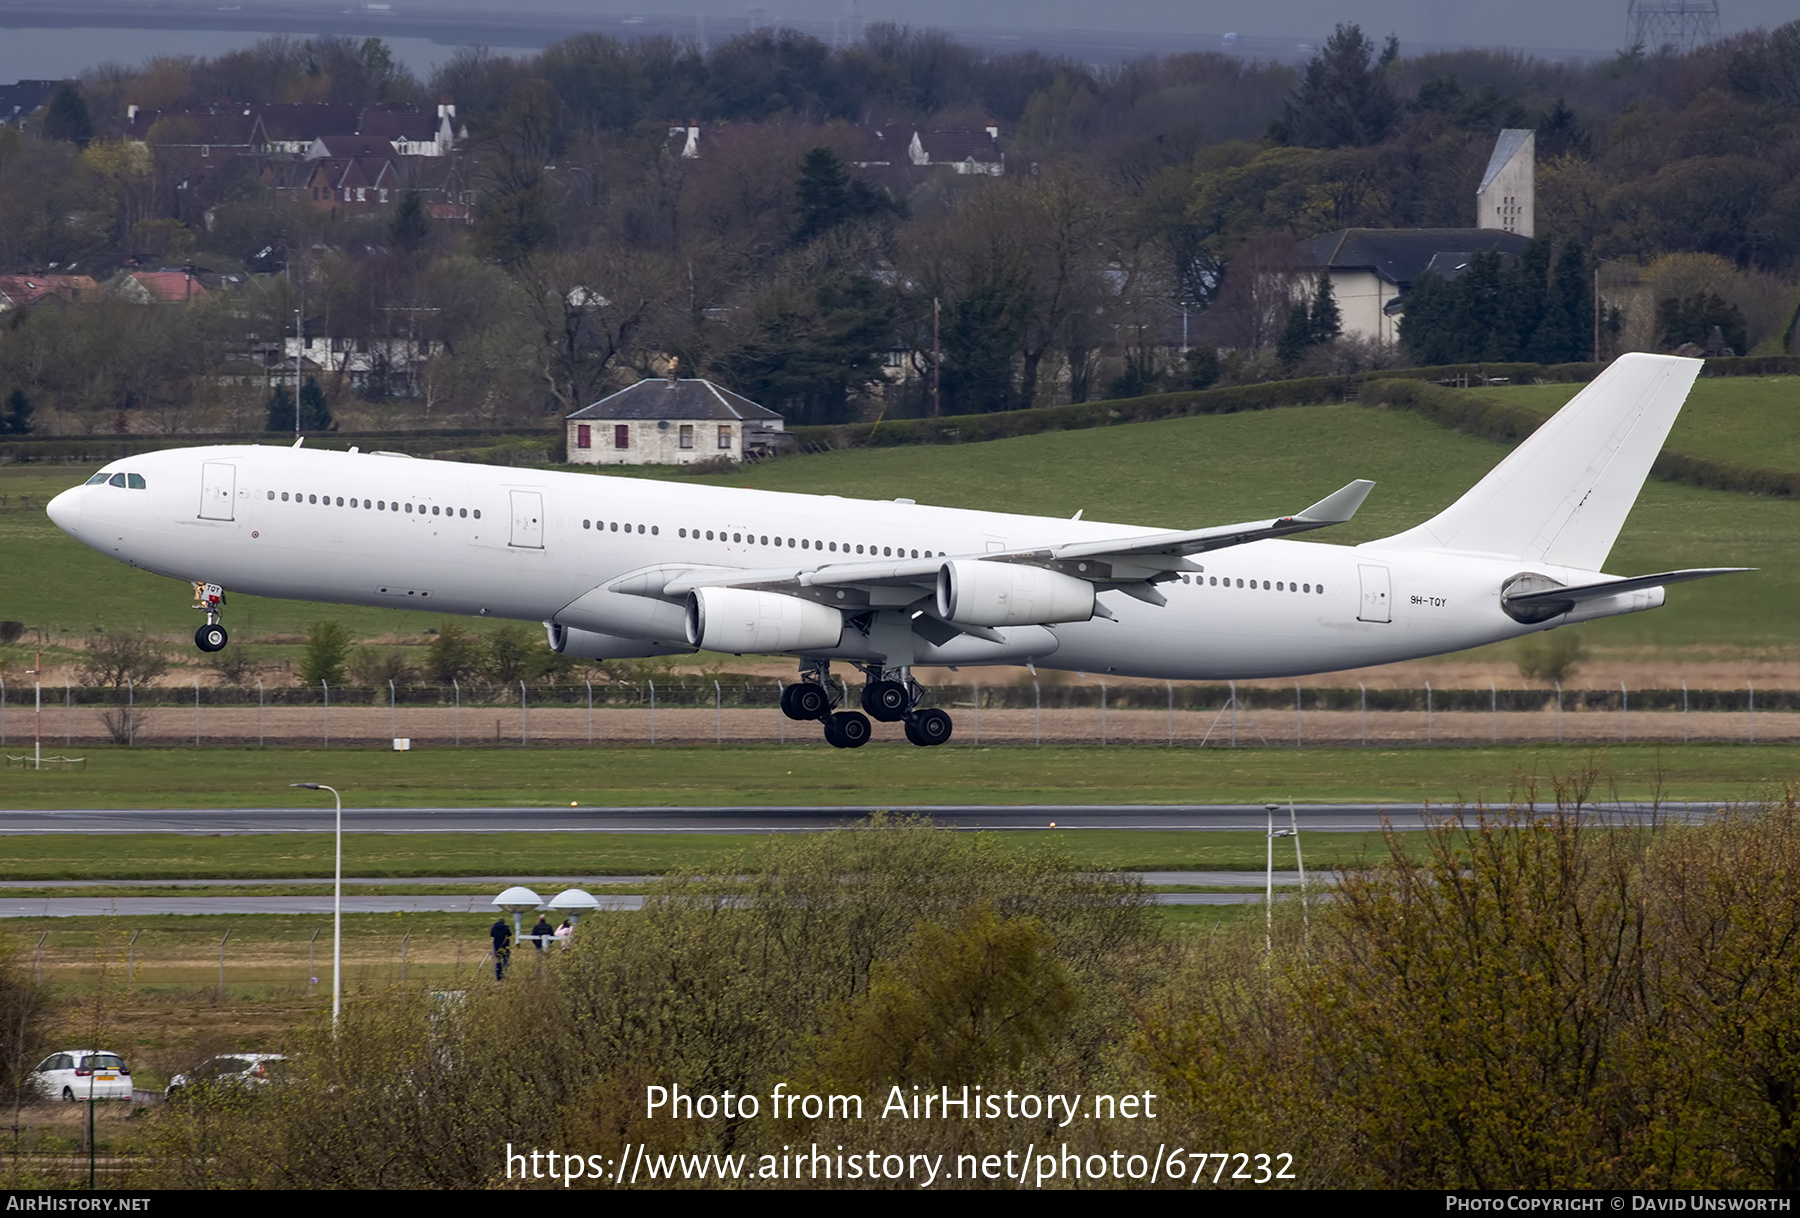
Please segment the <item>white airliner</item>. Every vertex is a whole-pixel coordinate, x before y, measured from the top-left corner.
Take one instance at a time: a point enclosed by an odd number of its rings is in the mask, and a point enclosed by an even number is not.
[[[207,652],[225,646],[222,591],[544,622],[551,648],[567,656],[618,659],[705,650],[798,656],[803,680],[788,687],[781,708],[790,718],[822,721],[826,740],[842,748],[866,743],[873,719],[902,723],[913,744],[939,745],[953,733],[950,716],[921,702],[913,666],[1021,664],[1168,679],[1242,679],[1326,672],[1449,652],[1557,626],[1661,606],[1666,585],[1741,568],[1710,568],[1622,578],[1600,570],[1701,365],[1697,360],[1634,353],[1620,358],[1454,504],[1415,529],[1350,548],[1284,540],[1284,536],[1349,520],[1374,484],[1357,480],[1293,516],[1184,531],[867,500],[421,460],[391,454],[265,446],[183,448],[120,460],[50,502],[48,514],[69,535],[132,566],[194,582],[206,619],[195,640]],[[862,671],[864,714],[841,706],[832,660]]]

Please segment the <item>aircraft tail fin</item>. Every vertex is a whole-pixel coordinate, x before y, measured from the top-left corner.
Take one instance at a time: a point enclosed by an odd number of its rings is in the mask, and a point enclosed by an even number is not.
[[[1600,570],[1700,369],[1701,360],[1640,353],[1624,354],[1516,448],[1478,484],[1441,513],[1417,527],[1372,544],[1379,547],[1416,548],[1501,557],[1587,570]]]

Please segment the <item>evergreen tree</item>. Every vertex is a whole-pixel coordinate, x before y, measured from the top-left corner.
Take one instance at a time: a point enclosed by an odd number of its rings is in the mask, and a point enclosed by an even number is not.
[[[426,242],[430,235],[429,222],[420,194],[415,190],[408,190],[403,195],[390,225],[390,238],[395,246],[408,252],[417,252]]]
[[[818,147],[805,154],[796,188],[798,219],[792,236],[796,244],[802,244],[844,223],[851,219],[852,195],[850,179],[840,159],[828,148]]]
[[[21,388],[14,388],[8,396],[4,412],[0,414],[0,434],[24,435],[31,430],[31,418],[35,408]]]
[[[1368,146],[1381,142],[1392,130],[1400,117],[1401,107],[1388,84],[1386,69],[1397,55],[1397,45],[1392,39],[1377,61],[1374,45],[1355,24],[1339,24],[1318,54],[1308,64],[1295,94],[1288,103],[1274,133],[1283,141],[1310,147]]]
[[[295,417],[293,396],[286,385],[277,385],[268,402],[266,431],[291,434],[295,432]]]
[[[48,103],[41,130],[45,139],[69,141],[84,147],[93,139],[94,126],[90,112],[76,85],[69,80],[60,84]]]
[[[1329,277],[1321,273],[1317,279],[1308,319],[1310,342],[1314,344],[1328,343],[1340,337],[1342,332],[1341,315]]]
[[[1684,298],[1668,298],[1657,303],[1660,348],[1670,351],[1688,342],[1703,347],[1709,343],[1714,327],[1718,328],[1724,343],[1737,353],[1744,353],[1747,343],[1747,325],[1742,311],[1710,291],[1703,291]]]
[[[1590,319],[1591,279],[1584,248],[1578,240],[1571,240],[1563,248],[1551,273],[1542,319],[1529,347],[1528,356],[1532,361],[1548,364],[1574,362],[1589,358],[1593,355]]]
[[[1291,307],[1287,320],[1276,346],[1276,354],[1284,369],[1291,372],[1313,343],[1313,332],[1307,303],[1299,302]]]
[[[299,401],[300,431],[305,432],[335,431],[337,426],[331,415],[324,393],[315,380],[308,376],[300,392]]]

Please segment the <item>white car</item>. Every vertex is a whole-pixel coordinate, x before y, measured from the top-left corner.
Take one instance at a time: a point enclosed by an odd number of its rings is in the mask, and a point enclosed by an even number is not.
[[[134,1091],[130,1071],[120,1056],[110,1051],[72,1050],[53,1054],[45,1059],[29,1077],[43,1097],[73,1102],[88,1099],[130,1099]]]
[[[190,1071],[177,1074],[169,1081],[164,1098],[173,1099],[186,1087],[201,1085],[254,1089],[275,1080],[278,1064],[286,1060],[284,1055],[263,1053],[237,1053],[214,1056]]]

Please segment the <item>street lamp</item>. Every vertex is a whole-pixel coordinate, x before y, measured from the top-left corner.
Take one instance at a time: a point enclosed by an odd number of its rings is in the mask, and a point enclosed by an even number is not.
[[[34,675],[35,702],[34,719],[34,769],[41,770],[41,650],[34,653],[34,667],[28,675]]]
[[[336,789],[324,784],[302,782],[289,784],[295,788],[331,791],[336,802],[333,924],[334,928],[333,948],[332,1027],[335,1036],[339,1020],[341,1005],[341,893],[342,871],[342,813],[341,796]]]

